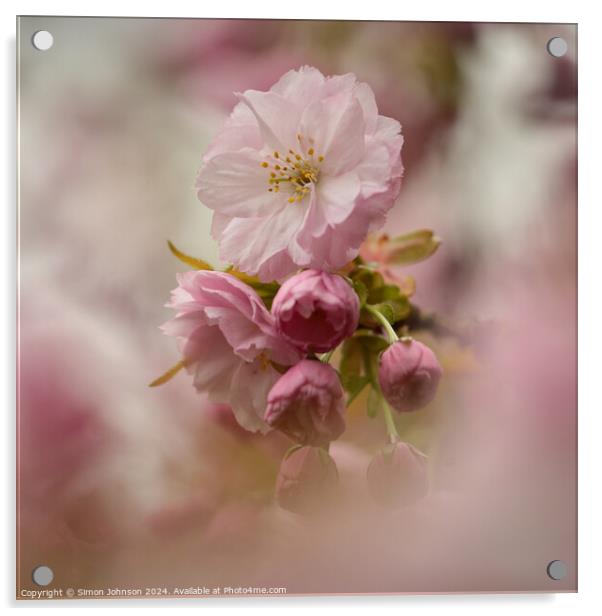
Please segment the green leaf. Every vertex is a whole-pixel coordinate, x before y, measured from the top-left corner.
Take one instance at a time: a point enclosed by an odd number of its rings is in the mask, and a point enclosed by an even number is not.
[[[351,375],[347,381],[347,387],[345,388],[348,394],[346,406],[350,406],[357,397],[370,382],[370,380],[367,376],[363,376]]]
[[[387,341],[370,330],[358,330],[354,336],[345,341],[342,348],[342,354],[339,369],[341,382],[348,395],[347,406],[363,391],[364,387],[373,381],[379,355],[388,345]]]
[[[368,290],[365,284],[360,280],[353,280],[353,286],[355,291],[358,296],[360,302],[360,306],[363,306],[366,302],[368,295]]]
[[[214,268],[208,263],[202,260],[188,255],[180,251],[172,242],[168,240],[167,242],[169,249],[175,257],[187,265],[197,270],[213,270]]]
[[[353,337],[346,340],[343,345],[341,353],[341,359],[339,365],[339,370],[341,377],[341,381],[344,388],[349,391],[349,384],[352,378],[360,375],[362,368],[362,348],[357,338]]]
[[[380,392],[376,387],[372,387],[369,394],[368,398],[367,407],[367,413],[369,417],[374,418],[381,411],[382,401],[382,396]]]
[[[398,298],[400,299],[386,301],[376,305],[373,307],[380,311],[391,324],[393,324],[405,318],[410,314],[411,308],[409,301],[403,297]]]
[[[389,300],[375,304],[369,305],[378,310],[392,325],[408,317],[411,311],[411,306],[407,297],[401,296],[397,299]],[[379,324],[373,315],[365,309],[362,309],[360,316],[360,323],[365,326],[369,327],[373,327]]]
[[[431,230],[423,229],[390,239],[387,244],[385,252],[385,261],[390,264],[407,265],[422,261],[434,254],[441,244],[441,240]]]
[[[341,358],[339,366],[339,370],[343,387],[347,389],[346,384],[349,377],[360,375],[365,373],[365,356],[378,356],[382,351],[388,347],[388,342],[382,337],[376,334],[371,330],[364,330],[360,329],[350,338],[345,341],[342,348]]]
[[[389,300],[395,300],[403,297],[401,292],[398,286],[388,284],[372,289],[369,294],[368,301],[369,304],[377,304]]]
[[[354,283],[362,282],[369,294],[372,290],[384,285],[384,280],[382,276],[378,271],[365,267],[357,268],[349,275]]]
[[[364,352],[368,352],[369,354],[377,356],[378,354],[389,346],[389,344],[387,340],[371,331],[369,335],[360,335],[360,342],[364,350]]]

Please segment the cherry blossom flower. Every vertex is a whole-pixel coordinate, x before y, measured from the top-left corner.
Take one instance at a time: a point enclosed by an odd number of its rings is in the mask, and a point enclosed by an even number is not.
[[[177,338],[185,367],[193,376],[193,384],[198,391],[207,392],[211,401],[230,404],[240,426],[248,430],[265,432],[269,429],[262,419],[265,410],[267,394],[280,375],[272,364],[291,365],[300,359],[299,353],[278,335],[273,318],[254,290],[230,274],[213,271],[194,271],[177,275],[178,287],[174,290],[167,305],[176,311],[176,316],[162,326],[163,332]]]
[[[282,279],[300,268],[336,270],[355,257],[366,234],[382,225],[399,192],[403,170],[400,155],[403,140],[400,124],[395,120],[379,115],[372,90],[367,84],[358,82],[353,74],[325,77],[317,68],[307,67],[287,72],[268,92],[249,90],[239,95],[240,101],[204,156],[197,180],[198,198],[214,212],[212,234],[219,244],[221,257],[243,271],[265,280]]]

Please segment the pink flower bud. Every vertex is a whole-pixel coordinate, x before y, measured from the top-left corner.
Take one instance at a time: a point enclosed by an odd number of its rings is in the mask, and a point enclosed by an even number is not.
[[[435,396],[438,384],[442,374],[442,369],[436,357],[429,347],[415,340],[401,340],[391,345],[385,350],[380,359],[379,380],[382,393],[391,406],[399,412],[408,412],[420,409],[428,404]]]
[[[345,428],[344,414],[345,410],[344,394],[337,373],[330,365],[314,360],[302,360],[280,377],[268,394],[265,420],[268,425],[282,432],[300,444],[324,445],[340,436]]]
[[[306,270],[288,279],[277,292],[272,305],[272,312],[276,320],[277,328],[285,339],[303,351],[326,352],[334,348],[357,329],[359,318],[359,298],[348,282],[340,276],[316,270]]]
[[[292,451],[282,462],[276,483],[276,500],[281,507],[295,513],[312,513],[331,500],[338,484],[338,472],[335,462],[324,449],[317,447],[304,446]]]
[[[428,490],[428,478],[426,456],[407,443],[399,442],[383,448],[373,459],[368,468],[367,475],[369,489],[373,496],[381,505],[389,507],[401,507],[410,505],[425,496]]]

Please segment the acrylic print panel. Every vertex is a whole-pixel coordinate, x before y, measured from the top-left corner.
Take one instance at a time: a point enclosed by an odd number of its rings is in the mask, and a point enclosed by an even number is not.
[[[20,247],[17,596],[21,599],[329,593],[552,592],[576,590],[576,25],[68,18],[25,17],[18,19]],[[44,51],[31,45],[35,32],[50,31],[53,44]]]

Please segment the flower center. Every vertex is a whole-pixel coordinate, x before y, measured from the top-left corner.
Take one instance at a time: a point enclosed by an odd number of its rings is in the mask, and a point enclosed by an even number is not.
[[[268,183],[268,192],[280,192],[281,188],[290,193],[288,200],[290,204],[302,201],[303,197],[310,192],[312,184],[316,184],[319,178],[320,166],[324,159],[321,155],[315,156],[314,139],[310,137],[306,139],[303,135],[297,134],[299,152],[291,148],[284,157],[276,150],[261,163],[262,167],[269,170]]]

